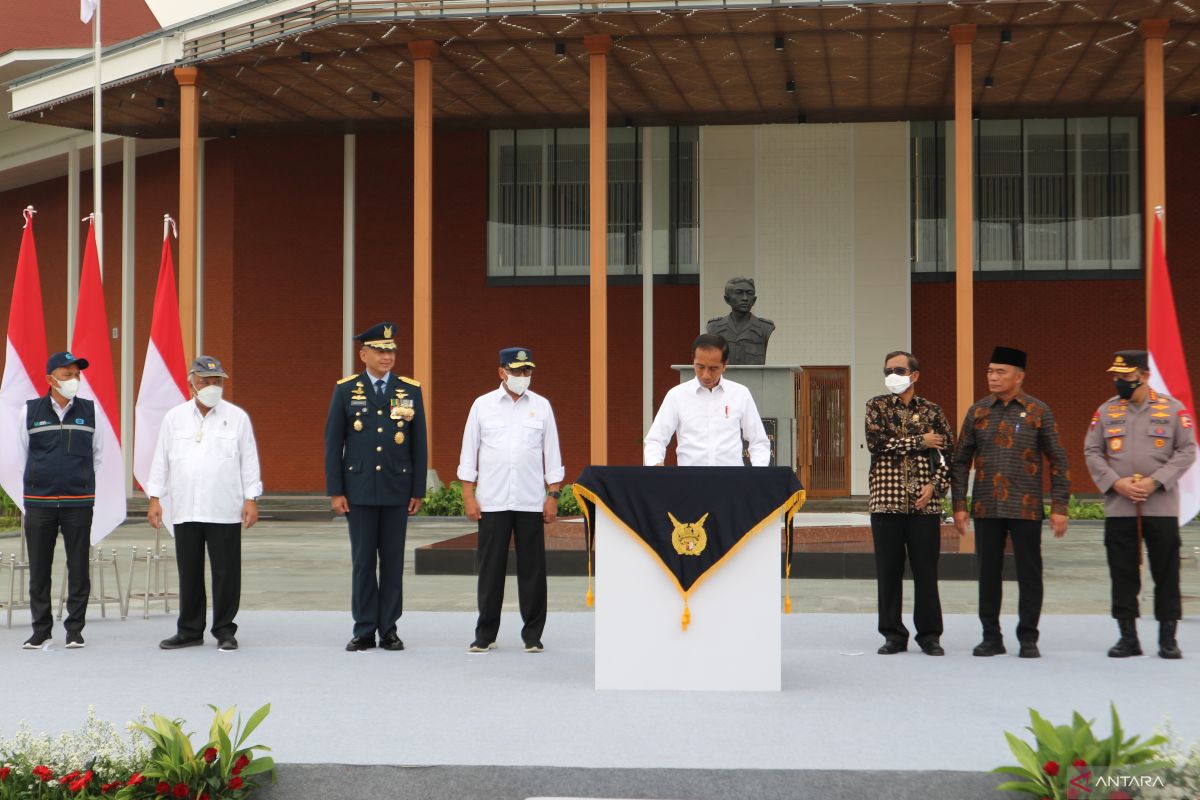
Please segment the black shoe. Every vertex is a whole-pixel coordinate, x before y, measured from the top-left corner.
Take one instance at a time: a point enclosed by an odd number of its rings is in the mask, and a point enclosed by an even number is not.
[[[1124,658],[1143,655],[1143,651],[1140,645],[1136,628],[1136,621],[1132,619],[1117,619],[1121,636],[1116,644],[1108,650],[1107,656],[1114,658]]]
[[[471,643],[467,652],[471,654],[486,654],[497,647],[496,642],[483,643],[476,640]]]
[[[907,651],[907,643],[898,641],[887,640],[876,652],[881,655],[890,655],[905,652]]]
[[[991,640],[985,639],[973,649],[973,655],[979,657],[988,657],[1005,654],[1007,652],[1002,640]]]
[[[360,652],[376,648],[375,638],[372,634],[367,636],[355,637],[348,642],[345,648],[347,652]]]
[[[930,641],[920,644],[921,649],[926,655],[933,656],[945,656],[945,651],[937,640]]]
[[[540,641],[536,641],[532,642],[527,642],[524,647],[524,652],[536,654],[544,652],[544,647]]]
[[[1022,643],[1021,641],[1018,656],[1020,658],[1040,658],[1040,652],[1036,643],[1036,642],[1027,641]]]
[[[1158,654],[1160,658],[1173,660],[1182,658],[1182,653],[1178,646],[1176,639],[1177,622],[1173,620],[1169,621],[1160,621],[1159,644],[1159,649]]]
[[[180,634],[177,634],[169,638],[159,642],[159,649],[172,650],[203,645],[203,637],[193,638],[189,638],[185,637]]]
[[[218,651],[229,652],[237,651],[239,647],[237,640],[232,636],[223,640],[218,643]]]
[[[68,632],[66,636],[66,642],[65,647],[68,649],[81,649],[87,646],[86,645],[80,632]]]
[[[23,643],[22,648],[28,650],[34,650],[41,649],[47,643],[52,641],[51,632],[39,633],[35,632],[32,636]]]
[[[395,632],[383,636],[380,642],[380,647],[389,651],[403,651],[405,647],[403,642]]]

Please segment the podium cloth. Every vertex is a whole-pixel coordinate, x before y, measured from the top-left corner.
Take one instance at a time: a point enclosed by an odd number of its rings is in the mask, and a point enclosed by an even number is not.
[[[574,483],[574,492],[584,511],[589,568],[594,545],[594,525],[598,507],[619,527],[640,543],[665,571],[685,601],[681,623],[685,631],[690,620],[687,598],[710,576],[723,566],[749,538],[774,525],[782,514],[786,522],[788,573],[792,548],[792,518],[805,502],[805,493],[793,470],[785,467],[608,467],[588,466]]]

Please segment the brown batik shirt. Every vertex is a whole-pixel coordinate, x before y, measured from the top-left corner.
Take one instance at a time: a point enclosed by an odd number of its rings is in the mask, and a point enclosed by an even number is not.
[[[1048,460],[1051,491],[1051,513],[1067,514],[1070,484],[1066,452],[1059,442],[1058,427],[1049,406],[1022,392],[1006,404],[994,393],[972,405],[965,416],[953,465],[951,486],[954,511],[967,511],[967,492],[970,469],[974,464],[975,480],[970,512],[975,517],[1039,520],[1044,518],[1043,495],[1043,456]]]
[[[866,442],[871,455],[869,478],[869,512],[876,513],[942,514],[940,499],[949,489],[954,438],[950,424],[939,406],[916,395],[906,404],[899,395],[887,394],[872,398],[866,405]],[[922,435],[930,432],[946,437],[942,451],[926,447]],[[926,484],[932,484],[934,490],[932,500],[922,509],[917,509],[914,504]]]

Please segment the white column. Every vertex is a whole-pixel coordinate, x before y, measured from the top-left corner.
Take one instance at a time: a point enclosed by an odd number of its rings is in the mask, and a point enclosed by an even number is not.
[[[345,134],[344,139],[343,178],[343,269],[342,296],[342,374],[351,374],[354,370],[355,349],[352,339],[354,335],[355,247],[356,215],[356,134]]]
[[[653,421],[653,316],[654,244],[654,128],[646,127],[641,130],[642,138],[642,225],[641,234],[642,302],[642,366],[643,434],[647,433]]]
[[[197,198],[196,283],[195,356],[204,353],[204,241],[205,217],[205,139],[199,139],[197,145],[198,178],[197,183]]]
[[[80,156],[78,142],[74,137],[68,141],[68,165],[67,176],[68,180],[67,199],[67,295],[66,338],[63,348],[69,347],[78,302],[80,257]],[[51,351],[57,351],[59,347],[52,347]]]
[[[124,459],[126,495],[131,496],[133,491],[134,421],[135,321],[135,264],[136,164],[136,139],[125,136],[122,140],[122,243],[121,284],[122,288],[120,340],[121,365],[120,378],[120,409],[124,439],[122,448]]]

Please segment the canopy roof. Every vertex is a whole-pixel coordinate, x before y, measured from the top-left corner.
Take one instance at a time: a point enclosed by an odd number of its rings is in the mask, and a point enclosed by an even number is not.
[[[609,110],[614,125],[854,121],[949,118],[952,111],[953,46],[946,29],[961,22],[979,26],[972,61],[976,108],[983,118],[1138,115],[1142,105],[1141,19],[1171,19],[1165,45],[1167,112],[1184,114],[1200,101],[1200,17],[1190,6],[1170,0],[1001,0],[993,2],[831,3],[760,4],[737,0],[664,5],[663,0],[494,2],[478,0],[408,3],[325,0],[183,40],[182,57],[105,83],[104,131],[143,138],[178,135],[178,90],[172,67],[190,65],[202,69],[201,133],[297,131],[357,131],[397,128],[411,121],[413,72],[408,43],[431,39],[441,46],[434,64],[434,113],[438,124],[496,128],[586,125],[588,59],[582,37],[604,33],[614,40],[609,62]],[[83,129],[91,128],[90,90],[17,109],[14,118]]]

